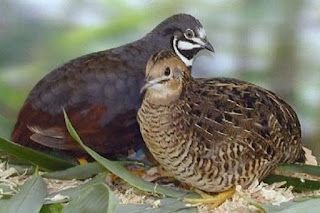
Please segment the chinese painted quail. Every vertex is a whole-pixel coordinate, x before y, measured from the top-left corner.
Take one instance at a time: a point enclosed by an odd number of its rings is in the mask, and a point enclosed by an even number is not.
[[[62,110],[64,108],[78,133],[88,146],[105,156],[112,156],[138,146],[143,143],[136,119],[136,113],[142,100],[139,90],[143,84],[145,67],[148,59],[152,54],[165,48],[171,48],[186,64],[190,70],[194,56],[202,49],[214,50],[207,40],[205,32],[200,22],[189,14],[179,14],[172,16],[165,20],[143,38],[134,42],[112,49],[90,54],[74,59],[54,70],[37,83],[28,96],[19,114],[11,139],[23,145],[35,148],[42,149],[49,147],[68,151],[75,155],[81,155],[81,149],[68,133],[65,127]]]
[[[146,74],[146,82],[141,91],[145,91],[144,99],[137,115],[137,119],[140,126],[140,130],[146,145],[160,165],[177,179],[187,184],[207,192],[219,192],[232,189],[237,185],[247,186],[256,179],[261,180],[281,163],[304,162],[305,158],[301,143],[301,133],[299,121],[295,112],[286,102],[272,92],[255,85],[235,79],[223,78],[201,79],[193,79],[184,63],[171,50],[165,50],[152,56],[147,63]]]

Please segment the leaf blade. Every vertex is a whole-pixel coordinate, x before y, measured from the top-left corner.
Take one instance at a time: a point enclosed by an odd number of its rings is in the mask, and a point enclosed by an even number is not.
[[[34,175],[28,179],[22,187],[18,194],[15,195],[11,198],[3,203],[2,201],[2,204],[0,208],[0,212],[12,213],[27,212],[39,212],[44,202],[45,198],[47,194],[47,188],[45,183],[41,176],[37,174],[36,174]]]
[[[51,179],[70,180],[75,179],[79,179],[81,180],[89,178],[102,172],[106,171],[106,170],[103,166],[96,162],[92,162],[94,163],[87,163],[83,165],[79,165],[69,168],[65,170],[56,171],[48,173],[43,174],[42,177]]]
[[[286,184],[283,186],[286,187],[293,186],[295,191],[302,191],[319,190],[320,188],[320,182],[316,181],[308,180],[301,181],[301,179],[287,176],[277,175],[271,174],[264,179],[263,182],[270,184],[274,183],[275,182],[279,182],[286,181]]]
[[[303,164],[281,164],[283,165],[279,165],[276,170],[282,172],[300,173],[304,173],[317,176],[320,176],[320,166],[316,166]]]
[[[312,213],[316,213],[320,212],[320,198],[316,198],[318,199],[313,199],[302,202],[291,202],[281,203],[280,206],[276,206],[268,204],[261,204],[261,205],[266,212],[271,213],[276,213],[274,212],[281,213],[298,213],[305,212]]]
[[[6,139],[0,137],[0,150],[4,151],[10,155],[27,161],[31,163],[32,164],[36,165],[43,169],[47,171],[53,171],[66,169],[76,165],[72,163],[46,154],[20,145],[16,143],[10,141]]]
[[[106,184],[102,183],[97,183],[81,191],[78,196],[69,203],[62,211],[62,213],[68,213],[79,212],[79,213],[83,212],[83,213],[87,212],[98,213],[103,212],[114,213],[116,209],[118,204],[118,200]]]

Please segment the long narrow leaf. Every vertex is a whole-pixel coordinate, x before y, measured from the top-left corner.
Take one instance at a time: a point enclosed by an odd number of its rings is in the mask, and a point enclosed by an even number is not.
[[[172,197],[183,197],[187,195],[187,193],[171,189],[152,183],[146,181],[132,174],[122,166],[121,167],[119,163],[111,161],[105,158],[104,158],[94,151],[88,147],[83,143],[78,135],[72,126],[69,119],[68,118],[66,113],[64,111],[65,120],[67,128],[70,134],[88,153],[97,161],[108,169],[109,171],[118,176],[125,181],[131,185],[143,191],[151,192],[160,194]]]
[[[66,169],[76,165],[72,163],[43,153],[26,147],[24,147],[18,144],[2,138],[0,138],[0,150],[4,151],[12,156],[25,160],[33,164],[38,166],[44,170],[49,171],[53,171]]]
[[[100,164],[96,162],[92,162],[94,163],[88,163],[83,165],[79,165],[65,170],[52,172],[43,174],[42,177],[46,178],[57,179],[65,180],[80,179],[80,180],[89,178],[102,172],[106,171],[106,169]]]
[[[319,190],[320,188],[320,182],[316,181],[308,180],[301,181],[301,179],[297,178],[279,175],[275,175],[271,174],[264,179],[263,182],[270,184],[274,183],[275,182],[279,182],[286,181],[285,187],[293,186],[295,191],[302,191]]]
[[[14,195],[13,197],[8,200],[0,200],[0,212],[11,213],[30,212],[39,212],[44,202],[44,200],[47,194],[47,190],[46,185],[42,178],[42,177],[37,174],[35,174],[35,175],[29,178],[24,184],[18,194]]]
[[[104,173],[98,175],[89,181],[77,187],[64,190],[54,193],[49,195],[48,198],[52,198],[59,194],[59,195],[66,196],[70,199],[68,200],[72,200],[81,194],[81,190],[82,191],[98,183],[104,183],[106,178],[106,174]],[[59,202],[45,201],[45,204],[56,203],[61,203]]]
[[[116,208],[118,204],[118,200],[106,184],[101,183],[97,183],[81,191],[78,196],[69,203],[62,211],[62,213],[75,213],[73,212],[82,213],[88,213],[86,212],[95,213],[101,213],[103,212],[114,213]]]
[[[283,164],[279,166],[278,166],[276,170],[282,172],[300,173],[304,173],[317,176],[320,176],[320,166],[307,165],[303,164]]]
[[[165,199],[160,199],[159,207],[157,208],[152,208],[150,205],[146,204],[120,204],[117,209],[117,213],[138,213],[142,212],[149,213],[161,213],[165,212],[184,213],[196,213],[198,212],[196,207],[193,207],[185,203],[174,198],[163,198]]]
[[[261,204],[261,205],[266,212],[271,213],[300,213],[304,212],[313,213],[319,213],[320,211],[320,198],[316,199],[312,199],[302,202],[291,202],[281,203],[280,206],[276,206],[268,204]]]

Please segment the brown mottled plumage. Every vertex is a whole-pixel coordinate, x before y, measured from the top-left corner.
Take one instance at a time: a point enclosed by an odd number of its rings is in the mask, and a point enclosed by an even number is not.
[[[142,89],[146,93],[137,117],[142,135],[149,149],[157,161],[178,180],[205,191],[210,192],[218,192],[230,189],[237,185],[248,186],[255,179],[260,180],[270,173],[278,165],[282,163],[303,162],[305,158],[301,143],[301,134],[300,125],[296,114],[288,104],[275,94],[258,86],[238,80],[226,78],[198,79],[193,79],[185,64],[171,52],[166,50],[151,57],[148,62],[146,72],[146,78],[147,82]]]

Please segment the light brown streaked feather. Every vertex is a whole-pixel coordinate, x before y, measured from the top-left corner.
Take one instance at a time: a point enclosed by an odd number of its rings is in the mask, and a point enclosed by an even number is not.
[[[248,186],[256,179],[260,180],[282,163],[303,162],[305,158],[301,143],[301,133],[299,121],[293,109],[284,101],[273,93],[256,85],[230,78],[193,79],[187,69],[180,64],[173,55],[157,61],[151,61],[155,64],[149,67],[146,73],[148,79],[162,78],[164,67],[170,67],[173,72],[182,68],[182,78],[177,78],[173,75],[169,76],[167,81],[163,82],[159,81],[160,85],[155,87],[160,89],[147,89],[143,102],[137,117],[142,135],[151,152],[164,168],[170,172],[179,180],[205,191],[216,192],[230,189],[237,184]],[[172,89],[175,84],[180,84],[183,89],[177,90]],[[162,93],[171,90],[172,94]],[[167,54],[164,50],[161,54]]]

